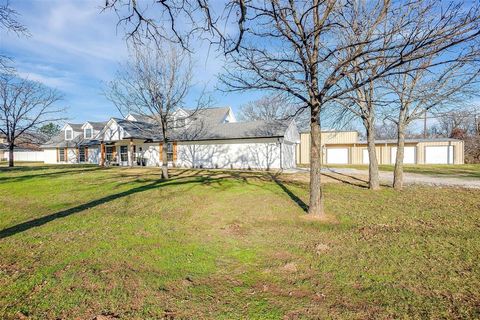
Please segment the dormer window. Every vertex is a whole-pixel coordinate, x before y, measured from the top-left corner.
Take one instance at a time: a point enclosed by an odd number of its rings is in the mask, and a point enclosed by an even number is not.
[[[67,129],[66,131],[65,129],[65,140],[72,140],[73,138],[73,131],[71,129]]]
[[[85,128],[84,133],[84,138],[87,139],[91,139],[93,135],[92,128]]]

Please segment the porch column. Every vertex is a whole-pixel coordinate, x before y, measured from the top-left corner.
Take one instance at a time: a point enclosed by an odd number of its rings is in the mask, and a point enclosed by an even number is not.
[[[133,139],[130,139],[129,149],[128,158],[130,167],[133,167],[134,163],[134,154],[133,150],[134,148]]]
[[[104,166],[105,164],[105,145],[103,141],[102,141],[100,145],[100,166]]]

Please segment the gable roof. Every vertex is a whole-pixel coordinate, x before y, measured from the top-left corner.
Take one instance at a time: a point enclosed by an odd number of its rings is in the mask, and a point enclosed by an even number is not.
[[[65,140],[65,130],[61,130],[60,133],[53,137],[48,141],[40,146],[42,148],[52,148],[57,147],[62,148],[66,147],[68,148],[73,147],[77,147],[79,143],[83,140],[83,136],[79,135],[75,137],[71,140]]]
[[[142,122],[149,123],[153,121],[147,116],[138,114],[137,114],[130,113],[126,118],[129,116],[133,117],[137,122]]]
[[[94,130],[99,131],[100,131],[105,127],[108,122],[107,121],[101,122],[97,122],[87,121],[88,122],[84,122],[86,123],[82,125],[82,129],[86,124],[90,124]]]
[[[209,127],[207,127],[194,138],[190,140],[212,140],[235,139],[262,138],[283,137],[285,134],[291,122],[292,121],[266,121],[260,120],[258,121],[242,122],[222,123]],[[180,136],[178,140],[183,140]]]
[[[158,139],[158,135],[157,132],[159,131],[157,125],[147,122],[135,121],[125,120],[127,119],[112,118],[118,125],[122,127],[128,137],[128,138],[151,139]]]
[[[218,108],[212,107],[213,108],[191,109],[179,109],[185,112],[188,116],[192,116],[192,118],[196,119],[200,118],[210,123],[214,124],[222,123],[230,110],[230,107],[222,107]],[[137,122],[152,123],[152,119],[145,115],[130,113],[129,116],[133,117]]]
[[[66,123],[66,124],[63,129],[65,129],[65,128],[67,125],[71,127],[74,131],[79,132],[83,131],[82,126],[84,125],[82,124]]]
[[[169,140],[184,141],[219,140],[260,138],[284,137],[292,121],[258,121],[244,122],[220,123],[213,125],[208,121],[204,122],[199,121],[185,128],[171,130]],[[114,121],[122,128],[125,135],[124,138],[130,138],[147,140],[152,141],[163,141],[163,136],[157,125],[150,123],[113,118],[109,121]],[[104,134],[103,130],[100,135]]]
[[[218,123],[223,123],[224,120],[230,110],[230,107],[223,107],[219,108],[211,108],[197,109],[199,110],[193,109],[182,109],[191,115],[194,114],[193,117],[196,118],[202,118],[207,121],[213,123],[220,124]]]

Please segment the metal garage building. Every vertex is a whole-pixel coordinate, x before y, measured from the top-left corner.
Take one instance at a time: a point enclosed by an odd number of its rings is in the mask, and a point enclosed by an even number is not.
[[[443,138],[436,138],[434,139],[407,139],[405,142],[405,153],[404,164],[464,164],[464,146],[463,141],[455,139]],[[323,159],[324,164],[368,164],[369,160],[366,141],[360,141],[358,138],[358,132],[354,131],[322,131]],[[394,164],[396,155],[396,140],[376,140],[376,146],[377,156],[379,164]],[[297,147],[297,164],[309,164],[310,134],[308,133],[301,133],[300,143]]]

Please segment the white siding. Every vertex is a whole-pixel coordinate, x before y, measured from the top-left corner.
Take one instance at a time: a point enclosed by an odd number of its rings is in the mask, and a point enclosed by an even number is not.
[[[291,122],[285,133],[284,138],[285,141],[287,142],[296,143],[300,143],[300,134],[298,131],[298,129],[295,122],[293,121],[291,121]]]
[[[296,144],[290,143],[285,141],[282,145],[282,167],[283,169],[294,168],[296,165]]]
[[[47,164],[53,164],[57,163],[57,149],[53,148],[55,149],[44,149],[43,154],[44,152],[44,162]]]
[[[273,138],[267,139],[237,140],[204,141],[200,142],[179,142],[177,149],[177,165],[183,167],[210,168],[261,169],[280,168],[280,145],[277,139]],[[290,159],[286,161],[292,162]]]

